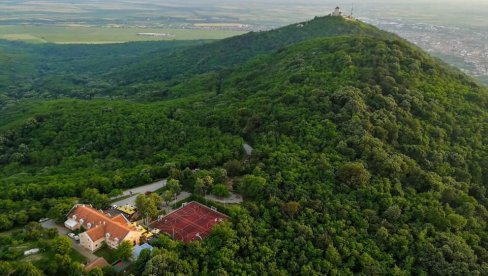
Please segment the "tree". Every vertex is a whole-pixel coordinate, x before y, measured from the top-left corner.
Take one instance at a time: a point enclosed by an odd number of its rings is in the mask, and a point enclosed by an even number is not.
[[[58,236],[54,238],[51,243],[51,249],[53,253],[62,255],[66,255],[70,252],[72,244],[72,242],[68,237],[64,236]]]
[[[212,194],[218,197],[227,197],[231,194],[230,193],[227,187],[223,184],[217,184],[216,186],[215,184],[212,190]]]
[[[165,205],[169,205],[170,202],[173,198],[173,193],[169,190],[165,190],[167,191],[164,191],[162,195],[162,200],[167,204]]]
[[[46,267],[43,267],[43,270],[49,275],[68,275],[79,276],[83,275],[83,269],[81,266],[81,264],[72,260],[69,255],[65,255],[55,254],[53,258],[49,260]]]
[[[326,253],[326,259],[335,266],[339,266],[341,263],[341,255],[333,245],[329,245],[327,248]]]
[[[172,193],[176,195],[180,193],[181,191],[181,186],[179,180],[173,179],[169,179],[167,183],[167,189],[172,192]]]
[[[162,199],[161,196],[156,193],[152,193],[148,196],[149,198],[149,199],[156,207],[156,208],[162,203]],[[153,214],[156,215],[158,214]]]
[[[0,214],[0,230],[7,230],[12,228],[13,226],[13,222],[8,216],[4,214]]]
[[[179,180],[174,179],[170,179],[167,184],[168,191],[170,192],[172,197],[176,200],[177,195],[180,194],[181,190],[181,185],[179,181]],[[168,202],[167,200],[166,202]]]
[[[137,275],[141,275],[144,271],[146,264],[151,258],[151,250],[149,249],[145,249],[141,251],[135,263],[134,264]]]
[[[110,179],[106,178],[107,177],[93,176],[89,181],[89,187],[91,187],[95,188],[103,193],[109,193],[113,188]]]
[[[131,242],[127,241],[122,241],[114,251],[113,253],[115,257],[116,258],[120,260],[128,260],[132,255],[133,250],[133,246]]]
[[[232,244],[237,238],[238,237],[236,232],[231,226],[229,222],[223,222],[225,223],[220,223],[214,226],[211,232],[211,234],[208,238],[208,243],[214,247],[215,248],[219,248],[227,244]]]
[[[223,168],[215,168],[210,171],[210,173],[211,175],[214,180],[215,183],[224,184],[227,178],[227,171]]]
[[[263,178],[258,176],[250,175],[246,175],[242,180],[241,189],[242,193],[247,197],[251,198],[256,199],[263,197],[263,193],[266,186],[266,179]]]
[[[364,167],[363,163],[357,162],[351,162],[345,164],[338,169],[336,176],[339,181],[346,184],[350,186],[356,187],[365,185],[369,182],[370,178],[370,174]]]
[[[117,197],[122,195],[123,194],[123,190],[121,189],[113,189],[109,192],[108,196],[113,197]]]
[[[104,273],[102,269],[97,267],[89,271],[87,276],[104,276]]]
[[[21,263],[17,263],[15,267],[15,272],[12,274],[10,275],[15,276],[42,276],[43,274],[40,270],[31,263],[29,262],[19,262]]]
[[[13,266],[8,262],[2,261],[0,261],[0,275],[13,275],[11,274],[15,271]]]
[[[49,209],[48,213],[48,217],[52,218],[59,222],[64,222],[65,218],[65,217],[68,212],[73,206],[75,204],[76,200],[72,198],[68,199],[62,200],[56,200],[56,203]]]
[[[161,197],[155,193],[151,193],[151,194],[147,196],[145,195],[138,195],[135,202],[137,208],[139,213],[147,220],[157,217],[158,213],[159,213],[158,208],[159,205],[162,201]],[[148,221],[145,222],[148,223]]]
[[[15,217],[15,221],[17,225],[25,225],[29,219],[29,217],[26,211],[21,211],[17,213],[16,213]]]
[[[290,202],[285,203],[282,208],[285,213],[290,217],[292,218],[297,214],[300,209],[300,205],[299,203],[294,201],[290,201]]]
[[[98,190],[94,188],[89,188],[84,191],[82,195],[82,200],[87,203],[91,204],[95,208],[100,209],[104,209],[108,208],[110,200],[109,200],[108,196],[104,194],[100,194]]]
[[[391,222],[393,222],[398,219],[401,215],[402,210],[401,209],[398,205],[391,205],[386,211],[385,209],[384,216]]]
[[[157,254],[148,261],[146,265],[144,273],[142,275],[146,276],[157,275],[190,275],[194,274],[189,263],[184,260],[179,258],[176,253],[163,250],[158,254]]]
[[[204,195],[205,193],[205,188],[203,180],[201,178],[197,178],[196,182],[194,186],[194,193],[198,195]]]
[[[456,214],[452,213],[447,216],[447,218],[449,221],[450,226],[457,230],[461,230],[467,223],[467,221],[463,216]]]
[[[196,180],[195,189],[195,193],[200,194],[198,195],[203,195],[209,192],[213,186],[214,180],[211,176],[207,175],[206,176],[200,177],[199,176]]]
[[[226,162],[224,165],[224,167],[227,172],[229,176],[236,176],[240,175],[243,170],[241,162],[238,160],[233,160]]]

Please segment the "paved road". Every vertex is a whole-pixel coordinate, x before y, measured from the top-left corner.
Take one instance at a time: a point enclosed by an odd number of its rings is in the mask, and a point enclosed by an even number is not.
[[[116,199],[116,198],[125,196],[130,195],[131,195],[131,191],[133,196],[128,198],[123,199],[118,201],[115,201],[111,204],[114,204],[120,206],[128,204],[133,205],[135,205],[135,202],[137,195],[142,194],[149,191],[149,192],[153,192],[165,186],[166,186],[167,180],[165,179],[154,183],[129,189],[123,192],[123,195],[112,198],[112,200]]]
[[[127,190],[123,192],[123,196],[129,195],[132,193],[133,194],[149,192],[153,192],[165,186],[166,186],[167,181],[168,180],[164,179],[157,182],[150,184],[142,186],[132,188]]]
[[[70,230],[64,227],[63,226],[56,223],[55,222],[55,221],[51,219],[41,223],[41,225],[42,227],[47,229],[51,228],[55,228],[57,229],[59,234],[62,235],[66,235],[71,232]]]
[[[122,206],[127,204],[136,206],[135,205],[135,201],[137,197],[140,194],[136,194],[131,197],[123,199],[118,201],[112,202],[113,205]]]
[[[89,262],[93,261],[99,257],[95,255],[90,251],[81,246],[80,244],[73,240],[72,241],[72,248],[78,252],[82,255],[87,258],[88,262]]]
[[[72,248],[88,259],[89,262],[94,260],[98,258],[98,256],[94,255],[92,252],[84,248],[78,243],[75,240],[71,239],[72,243]],[[71,232],[70,230],[54,222],[54,220],[49,220],[42,223],[41,222],[41,226],[44,228],[55,228],[57,229],[59,234],[62,235],[66,235]]]

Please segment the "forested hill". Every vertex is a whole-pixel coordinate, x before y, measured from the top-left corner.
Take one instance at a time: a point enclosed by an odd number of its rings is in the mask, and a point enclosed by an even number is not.
[[[317,37],[328,37],[349,34],[383,37],[400,38],[358,21],[349,21],[336,17],[318,17],[312,20],[265,32],[252,32],[244,35],[213,42],[209,41],[192,41],[144,42],[107,45],[64,45],[42,44],[35,45],[16,42],[0,42],[0,70],[0,93],[0,108],[21,98],[79,98],[84,99],[95,98],[144,98],[155,95],[160,98],[166,97],[165,91],[176,83],[184,82],[188,76],[231,68],[261,54],[271,53],[294,43]],[[225,75],[226,71],[219,73]]]
[[[338,17],[317,17],[312,20],[287,26],[270,31],[260,32],[254,32],[191,48],[180,51],[165,53],[135,63],[120,71],[115,72],[112,77],[126,83],[145,81],[165,80],[181,74],[188,74],[203,73],[215,70],[231,68],[259,55],[273,52],[292,44],[318,37],[330,37],[342,35],[365,35],[385,38],[400,39],[396,36],[380,30],[370,25],[365,24],[359,21],[351,21]]]
[[[235,64],[213,55],[208,67],[218,71],[196,74],[188,59],[181,57],[186,76],[164,87],[171,99],[149,102],[101,99],[90,100],[24,101],[1,111],[8,116],[0,119],[0,183],[4,191],[0,194],[0,229],[8,229],[47,215],[60,219],[75,200],[97,204],[103,203],[103,194],[82,192],[89,187],[107,194],[118,188],[128,188],[168,176],[180,181],[187,190],[202,195],[202,179],[215,179],[217,185],[225,182],[225,173],[233,179],[233,189],[243,194],[245,201],[242,205],[222,209],[232,217],[230,223],[219,226],[207,240],[186,245],[162,237],[154,243],[159,249],[137,262],[134,273],[138,275],[172,273],[214,275],[258,274],[263,275],[488,275],[488,196],[487,192],[488,174],[488,91],[457,70],[448,67],[406,42],[362,24],[340,19],[315,19],[314,23],[329,21],[338,23],[334,36],[309,36],[302,33],[307,28],[294,25],[285,28],[290,36],[307,38],[246,60],[236,57]],[[46,274],[54,275],[57,267],[41,261],[36,266]],[[242,145],[246,141],[255,148],[251,157],[243,156]],[[274,40],[279,31],[249,35],[269,36]],[[249,44],[246,49],[261,49],[263,40],[257,40],[259,45]],[[365,31],[349,32],[349,27],[357,25]],[[220,62],[225,72],[216,69]]]

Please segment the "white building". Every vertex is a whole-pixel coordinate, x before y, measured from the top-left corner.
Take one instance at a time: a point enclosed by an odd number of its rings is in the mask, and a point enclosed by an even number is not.
[[[329,15],[334,16],[342,16],[342,10],[341,12],[340,7],[336,7],[334,11],[335,12],[333,12]]]

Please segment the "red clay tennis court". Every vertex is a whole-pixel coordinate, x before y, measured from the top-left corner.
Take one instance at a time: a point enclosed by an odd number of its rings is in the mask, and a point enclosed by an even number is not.
[[[215,210],[197,202],[190,202],[180,208],[153,222],[149,227],[153,229],[155,228],[167,234],[175,239],[180,240],[187,243],[193,240],[202,239],[208,236],[213,226],[218,223],[228,219],[229,217]]]

